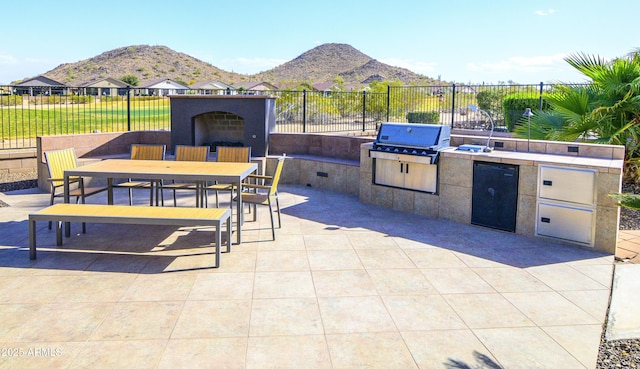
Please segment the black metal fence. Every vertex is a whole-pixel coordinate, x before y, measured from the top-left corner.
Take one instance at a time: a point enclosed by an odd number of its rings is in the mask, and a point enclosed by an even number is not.
[[[491,114],[498,130],[505,130],[505,114],[502,110],[502,102],[505,97],[512,94],[539,97],[540,106],[530,106],[535,110],[542,108],[542,94],[555,85],[473,85],[413,86],[388,87],[386,92],[302,91],[242,91],[246,94],[266,94],[276,98],[276,131],[290,133],[330,133],[375,131],[379,123],[385,121],[448,124],[455,128],[481,130],[488,129],[486,117],[468,108],[472,104]],[[0,86],[0,149],[30,148],[35,147],[35,137],[44,135],[139,130],[170,130],[170,111],[169,96],[150,95],[148,90],[132,88],[113,91],[67,87],[50,94],[45,86],[18,93],[14,86]],[[215,91],[187,90],[186,94],[229,94],[226,90]]]

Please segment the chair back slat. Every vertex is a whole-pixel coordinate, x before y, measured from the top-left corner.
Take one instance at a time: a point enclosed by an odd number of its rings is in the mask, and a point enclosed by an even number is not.
[[[283,167],[285,159],[285,157],[283,156],[278,158],[277,166],[276,167],[271,183],[271,187],[269,191],[269,196],[276,195],[277,193],[277,187],[279,182]]]
[[[165,145],[139,144],[131,144],[131,160],[165,160],[166,147]]]
[[[216,148],[217,158],[217,162],[229,162],[246,163],[251,161],[251,147],[235,147],[219,146]]]
[[[175,161],[207,161],[210,147],[208,146],[196,146],[180,145],[176,145],[175,150]]]
[[[50,178],[55,179],[62,179],[64,176],[64,171],[68,169],[72,169],[77,167],[77,159],[75,151],[72,147],[67,149],[57,150],[45,152],[45,156]],[[63,179],[58,181],[52,181],[52,185],[56,187],[64,185]]]

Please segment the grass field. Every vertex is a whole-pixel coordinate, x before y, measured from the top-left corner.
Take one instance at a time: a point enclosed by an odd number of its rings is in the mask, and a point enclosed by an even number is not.
[[[51,135],[71,133],[88,133],[96,131],[107,132],[114,132],[132,130],[139,130],[170,129],[170,112],[169,101],[166,97],[153,100],[131,98],[130,110],[128,112],[126,100],[116,99],[97,99],[93,102],[81,104],[74,104],[63,101],[57,104],[35,104],[25,100],[19,105],[1,105],[0,110],[0,139],[5,140],[27,139],[42,135]]]

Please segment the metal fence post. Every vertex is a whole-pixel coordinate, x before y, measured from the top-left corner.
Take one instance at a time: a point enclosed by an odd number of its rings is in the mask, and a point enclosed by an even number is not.
[[[130,96],[131,90],[130,86],[128,86],[126,87],[127,97],[127,131],[131,131],[131,119]]]
[[[367,90],[363,91],[363,102],[362,119],[362,131],[364,132],[366,129],[366,91]]]
[[[539,104],[539,111],[542,111],[543,107],[543,90],[544,86],[543,82],[540,82],[540,87]]]
[[[307,124],[306,111],[307,107],[306,100],[306,90],[303,90],[303,129],[303,133],[306,133],[306,122]]]
[[[452,96],[451,115],[451,128],[455,127],[454,126],[455,114],[455,98],[456,90],[455,92],[456,86],[454,82],[452,85]]]
[[[387,110],[386,119],[387,123],[389,121],[390,113],[390,103],[391,87],[389,84],[387,87]]]

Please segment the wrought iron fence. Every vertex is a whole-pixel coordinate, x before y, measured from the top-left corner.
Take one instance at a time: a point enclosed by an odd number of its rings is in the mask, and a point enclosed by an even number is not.
[[[521,94],[538,98],[539,106],[530,106],[535,110],[542,108],[543,93],[555,86],[541,83],[537,85],[472,85],[412,86],[388,87],[387,92],[301,91],[270,90],[266,91],[242,91],[246,94],[265,94],[276,98],[276,131],[290,133],[318,133],[375,131],[379,123],[386,121],[449,124],[454,128],[482,130],[489,128],[486,118],[480,113],[470,111],[469,105],[474,104],[492,115],[498,130],[507,130],[505,119],[515,112],[504,112],[502,103],[505,97],[512,94]],[[133,88],[119,89],[93,89],[69,87],[51,92],[47,87],[35,87],[28,91],[19,91],[13,86],[0,86],[0,149],[31,148],[36,146],[35,138],[42,135],[139,130],[170,130],[170,98],[155,91],[156,95],[149,95],[149,90]],[[228,90],[188,90],[186,94],[230,94]]]

